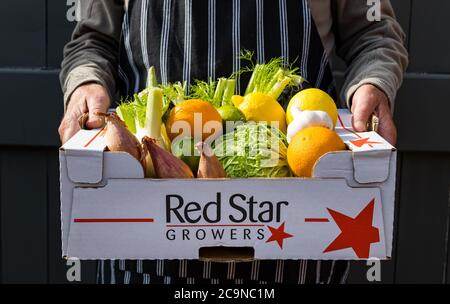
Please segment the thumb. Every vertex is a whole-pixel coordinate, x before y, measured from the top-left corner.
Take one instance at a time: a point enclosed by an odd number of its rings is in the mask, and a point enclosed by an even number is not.
[[[370,117],[373,113],[375,109],[375,105],[373,105],[367,100],[358,99],[354,99],[353,104],[352,110],[353,114],[353,122],[352,120],[354,130],[358,132],[362,132],[367,131],[367,124]]]
[[[102,113],[107,113],[109,106],[109,98],[107,94],[99,94],[101,95],[87,97],[87,106],[89,110],[89,117],[86,123],[86,128],[93,129],[102,127],[104,123],[104,118],[95,114],[99,112]]]

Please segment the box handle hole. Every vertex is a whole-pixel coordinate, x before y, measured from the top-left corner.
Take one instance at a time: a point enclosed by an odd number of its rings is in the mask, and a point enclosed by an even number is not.
[[[236,261],[250,261],[254,260],[255,251],[253,247],[234,247],[217,246],[213,247],[201,247],[199,250],[199,259],[203,261],[225,262]]]

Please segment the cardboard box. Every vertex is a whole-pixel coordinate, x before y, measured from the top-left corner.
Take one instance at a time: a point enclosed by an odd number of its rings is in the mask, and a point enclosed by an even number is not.
[[[144,179],[141,165],[127,153],[106,152],[101,130],[82,130],[60,149],[62,240],[63,256],[84,259],[240,259],[366,259],[372,257],[383,259],[391,257],[392,247],[396,166],[396,150],[375,132],[355,133],[351,127],[351,113],[341,109],[336,130],[351,150],[327,153],[315,165],[314,178],[308,179],[299,178],[183,180]]]

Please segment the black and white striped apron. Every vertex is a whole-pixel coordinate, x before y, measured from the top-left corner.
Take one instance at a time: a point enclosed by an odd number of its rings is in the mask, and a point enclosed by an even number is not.
[[[156,66],[158,81],[164,84],[177,81],[185,81],[189,83],[196,79],[208,80],[209,78],[226,77],[241,69],[243,64],[239,56],[241,49],[253,50],[258,63],[277,57],[281,57],[298,67],[310,86],[319,88],[334,95],[334,83],[327,56],[313,20],[307,0],[130,0],[125,15],[123,23],[119,67],[119,88],[123,96],[129,96],[145,88],[147,79],[147,71],[150,66]],[[349,263],[344,261],[258,260],[251,262],[227,263],[203,262],[195,260],[183,260],[179,261],[167,260],[125,261],[100,261],[98,268],[98,283],[163,283],[167,284],[182,283],[262,283],[289,283],[293,284],[312,283],[341,283],[345,281],[349,268]],[[245,90],[246,79],[237,79],[237,93]]]

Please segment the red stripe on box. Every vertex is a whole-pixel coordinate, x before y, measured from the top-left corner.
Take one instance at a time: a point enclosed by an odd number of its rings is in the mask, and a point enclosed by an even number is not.
[[[150,223],[154,222],[154,219],[150,218],[76,218],[78,219],[74,219],[74,223]]]
[[[305,218],[305,222],[329,222],[329,219],[327,218]]]
[[[101,133],[105,130],[104,128],[100,130],[93,136],[94,137],[90,139],[84,146],[84,148],[87,148]]]
[[[340,125],[341,123],[342,128],[347,131],[354,134],[355,135],[359,138],[361,138],[361,136],[357,133],[354,131],[350,129],[347,129],[344,125],[339,115],[338,114],[338,118]]]

